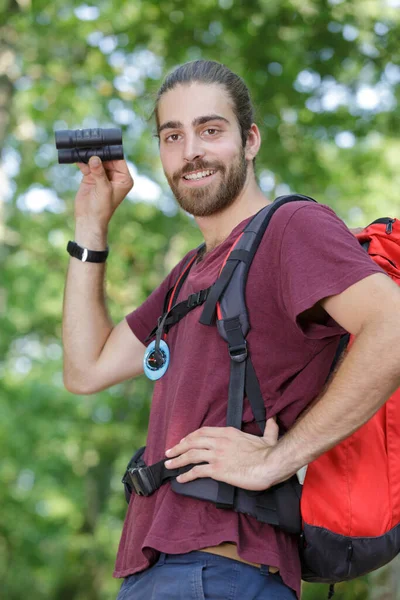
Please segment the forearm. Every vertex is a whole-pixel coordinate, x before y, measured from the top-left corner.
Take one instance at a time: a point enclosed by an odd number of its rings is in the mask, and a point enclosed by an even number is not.
[[[91,373],[105,343],[113,328],[113,324],[107,312],[104,289],[105,263],[95,263],[83,262],[71,257],[68,269],[64,296],[63,319],[64,379],[66,387],[72,391],[85,388]],[[107,229],[77,220],[75,234],[75,241],[79,244],[92,250],[105,250],[107,243]]]
[[[268,461],[268,468],[271,485],[284,480],[350,435],[370,419],[390,396],[400,385],[400,354],[398,350],[400,342],[400,328],[398,323],[385,321],[367,326],[360,332],[325,392],[309,411],[304,414],[274,448]]]

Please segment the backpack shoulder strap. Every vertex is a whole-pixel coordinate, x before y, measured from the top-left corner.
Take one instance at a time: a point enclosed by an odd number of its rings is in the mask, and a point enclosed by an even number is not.
[[[317,202],[310,197],[297,194],[279,196],[274,202],[261,209],[250,221],[229,251],[217,280],[210,290],[201,315],[200,322],[205,325],[212,325],[218,316],[217,326],[222,337],[228,342],[224,322],[232,317],[239,317],[243,334],[247,335],[249,326],[245,301],[245,289],[248,272],[255,254],[272,217],[281,206],[290,202],[301,201]]]
[[[246,337],[249,330],[249,322],[245,299],[245,288],[250,265],[273,215],[279,207],[289,202],[305,200],[315,202],[312,198],[298,195],[290,195],[277,198],[273,203],[260,210],[247,225],[230,250],[225,260],[219,277],[209,292],[200,320],[202,324],[211,325],[217,316],[217,325],[219,333],[228,344],[228,350],[230,357],[230,374],[226,425],[241,430],[245,393],[248,398],[255,418],[263,434],[266,421],[266,411],[259,383],[247,349]],[[232,508],[234,504],[235,487],[219,481],[216,504],[218,508]]]

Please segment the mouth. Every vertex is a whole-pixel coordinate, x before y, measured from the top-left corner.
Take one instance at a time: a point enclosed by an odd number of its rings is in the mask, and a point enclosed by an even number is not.
[[[185,182],[185,183],[190,185],[201,184],[209,180],[216,174],[217,170],[215,169],[204,169],[204,170],[186,174],[181,177]]]

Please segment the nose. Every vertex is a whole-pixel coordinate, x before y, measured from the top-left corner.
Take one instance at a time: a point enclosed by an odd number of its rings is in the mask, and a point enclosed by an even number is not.
[[[192,162],[196,160],[201,159],[204,157],[205,152],[202,146],[201,141],[197,136],[193,135],[189,135],[185,137],[184,151],[184,155],[183,157],[186,162]]]

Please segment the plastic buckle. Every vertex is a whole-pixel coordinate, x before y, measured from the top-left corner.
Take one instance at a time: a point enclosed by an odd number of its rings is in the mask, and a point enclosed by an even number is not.
[[[148,496],[152,494],[155,490],[146,471],[148,469],[145,467],[135,467],[133,468],[128,468],[125,473],[122,482],[132,486],[134,492],[139,496]]]
[[[197,306],[201,303],[201,294],[202,290],[198,292],[191,294],[188,298],[187,304],[189,308],[193,308]]]
[[[248,354],[247,347],[247,343],[245,340],[244,343],[236,346],[230,346],[228,350],[229,350],[229,354],[232,360],[236,362],[242,362],[247,359]]]

